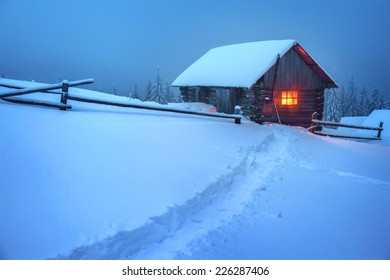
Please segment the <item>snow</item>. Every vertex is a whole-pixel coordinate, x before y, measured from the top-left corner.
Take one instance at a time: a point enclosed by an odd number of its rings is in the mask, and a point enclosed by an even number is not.
[[[66,111],[9,103],[0,100],[0,259],[44,259],[49,258],[72,259],[388,259],[390,255],[390,205],[390,175],[387,171],[390,157],[390,139],[371,142],[356,142],[313,135],[302,128],[271,124],[260,125],[244,120],[240,126],[230,120],[82,103],[69,100],[73,110]],[[110,99],[123,98],[81,89],[71,89],[82,95]],[[191,105],[169,105],[213,110],[198,103]],[[60,96],[41,93],[34,96],[50,98],[58,102]]]
[[[380,122],[383,122],[383,130],[381,134],[381,138],[384,139],[390,140],[390,110],[374,110],[363,123],[363,126],[379,127]],[[377,132],[375,131],[369,131],[359,130],[358,133],[366,135],[373,135],[375,136]]]
[[[362,126],[364,121],[367,119],[367,116],[358,116],[354,117],[342,117],[340,121],[340,123],[345,124],[353,125]],[[347,129],[341,127],[338,129]]]
[[[365,116],[357,116],[353,117],[343,117],[340,119],[340,123],[344,124],[360,126],[363,126],[363,122],[368,118]],[[337,130],[337,134],[340,135],[355,135],[362,136],[357,134],[357,130],[355,129],[342,127],[338,127]],[[333,132],[333,128],[332,130],[328,130],[331,132]]]
[[[266,72],[275,64],[278,55],[283,56],[297,42],[293,40],[276,40],[274,41],[267,41],[255,42],[231,45],[214,48],[209,51],[189,67],[173,82],[172,86],[199,86],[244,87],[249,88]]]

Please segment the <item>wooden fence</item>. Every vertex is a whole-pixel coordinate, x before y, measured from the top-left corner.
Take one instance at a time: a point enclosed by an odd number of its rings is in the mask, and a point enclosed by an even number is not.
[[[317,118],[318,114],[315,112],[312,116],[312,125],[307,129],[313,133],[320,135],[327,136],[345,138],[359,139],[370,140],[381,140],[381,134],[383,130],[383,124],[382,120],[379,124],[379,127],[374,127],[354,125],[345,124],[334,122],[319,120]],[[345,135],[334,133],[327,132],[323,132],[322,129],[323,126],[334,127],[341,127],[354,129],[369,130],[377,131],[377,135],[372,137],[359,136],[355,135]]]
[[[10,90],[7,92],[0,94],[0,98],[7,101],[15,103],[27,104],[32,105],[37,105],[58,108],[62,110],[71,109],[71,106],[67,105],[67,103],[62,101],[66,100],[65,96],[68,95],[68,91],[69,87],[73,87],[81,85],[94,83],[94,79],[86,79],[82,80],[69,82],[65,80],[63,82],[59,83],[40,86],[25,88],[18,88]],[[51,92],[54,93],[61,94],[61,103],[52,102],[48,101],[41,100],[37,100],[18,98],[18,96],[39,92],[48,92],[54,90],[56,90],[61,88],[61,92]]]
[[[142,109],[160,111],[194,115],[209,117],[230,119],[234,119],[236,124],[241,124],[241,117],[239,114],[240,108],[237,108],[234,115],[221,113],[212,113],[200,112],[166,107],[152,106],[137,104],[125,103],[95,99],[71,95],[68,91],[70,87],[93,83],[93,79],[82,80],[69,82],[65,80],[63,82],[55,84],[26,88],[16,88],[0,94],[0,98],[7,101],[17,103],[33,105],[37,105],[58,108],[62,110],[65,110],[73,108],[68,104],[67,105],[68,100],[105,105],[115,106],[120,107]],[[39,100],[24,99],[16,97],[17,96],[29,94],[36,92],[46,92],[60,94],[61,98],[59,103]],[[53,91],[61,88],[61,92]]]

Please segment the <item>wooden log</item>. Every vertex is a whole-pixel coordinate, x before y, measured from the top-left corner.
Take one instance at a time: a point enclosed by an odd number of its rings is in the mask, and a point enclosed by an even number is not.
[[[271,96],[271,100],[274,101],[274,96],[275,88],[277,80],[277,75],[279,66],[280,56],[278,53],[275,65],[275,68],[273,78],[272,85]]]
[[[3,100],[14,103],[31,105],[35,105],[49,107],[62,109],[63,110],[70,109],[72,108],[71,105],[53,102],[48,101],[34,100],[27,99],[23,98],[15,97],[6,97],[1,99],[3,99]]]
[[[381,121],[379,127],[380,128],[382,129],[378,130],[378,132],[377,137],[380,138],[381,137],[381,133],[383,130],[383,121]]]
[[[9,97],[27,94],[37,92],[44,92],[53,90],[58,89],[62,89],[65,94],[67,91],[67,87],[75,86],[92,83],[95,81],[92,79],[87,79],[85,80],[74,81],[67,83],[60,83],[36,87],[27,88],[21,89],[17,89],[1,94],[0,93],[0,98],[11,102],[18,103],[28,104],[33,105],[39,105],[59,108],[63,110],[72,108],[71,106],[66,104],[44,101],[31,100],[19,98],[11,98]],[[211,113],[199,112],[169,108],[157,107],[117,102],[98,100],[74,96],[73,96],[68,93],[66,96],[66,100],[72,100],[82,102],[114,106],[161,111],[178,113],[211,117],[231,119],[234,119],[235,123],[240,125],[241,121],[241,115],[235,115],[219,113]],[[63,99],[63,95],[61,92],[61,101],[65,101]]]
[[[67,80],[63,80],[62,85],[61,99],[61,103],[66,105],[67,104],[68,92],[69,86],[69,82]],[[64,107],[60,108],[60,110],[67,110],[65,109],[67,108]]]
[[[352,125],[339,123],[335,122],[325,121],[320,120],[312,119],[312,123],[325,126],[333,126],[342,127],[359,129],[368,130],[375,130],[382,131],[383,129],[383,127],[376,127],[362,126]],[[383,126],[383,124],[381,125]]]
[[[326,121],[318,120],[317,118],[319,113],[315,112],[312,115],[312,126],[308,128],[308,130],[314,133],[319,135],[336,137],[343,138],[357,139],[372,140],[381,140],[381,133],[383,130],[383,123],[381,120],[379,127],[360,126],[356,125],[343,124],[335,122]],[[322,128],[322,126],[342,127],[349,128],[367,130],[377,130],[378,132],[377,137],[354,136],[350,135],[343,135],[326,132],[319,131],[318,128]]]
[[[355,139],[364,140],[381,140],[381,138],[379,137],[370,137],[358,136],[342,135],[330,133],[328,133],[320,131],[313,131],[313,133],[318,135],[325,136],[329,136],[339,138]]]
[[[16,89],[22,89],[26,87],[17,86],[13,86],[3,83],[0,82],[0,87],[4,87]],[[45,91],[45,93],[58,94],[56,95],[61,94],[61,92],[57,90],[47,90],[49,91]]]
[[[240,115],[241,113],[241,107],[238,105],[236,105],[234,109],[234,114],[236,115]],[[241,122],[241,118],[235,118],[235,122],[236,124],[240,124]]]
[[[210,113],[200,112],[185,110],[170,108],[159,107],[155,107],[151,106],[117,102],[100,100],[86,98],[82,97],[75,96],[68,94],[68,100],[72,100],[82,102],[98,104],[114,106],[120,107],[152,110],[170,112],[177,113],[195,115],[211,117],[219,118],[234,119],[236,124],[241,124],[241,115],[235,115],[220,113]]]
[[[61,82],[62,83],[50,84],[42,86],[32,87],[27,88],[10,90],[10,91],[3,93],[0,94],[0,98],[17,96],[37,92],[45,92],[51,90],[57,89],[61,89],[63,87],[63,83]],[[83,80],[73,81],[69,82],[69,87],[77,86],[81,85],[94,83],[94,79],[87,79]]]

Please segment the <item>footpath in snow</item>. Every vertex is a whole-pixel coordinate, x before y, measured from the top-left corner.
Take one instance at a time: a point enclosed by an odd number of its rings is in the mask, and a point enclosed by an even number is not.
[[[209,184],[204,191],[198,194],[184,204],[170,208],[167,212],[160,216],[151,218],[147,224],[133,231],[121,232],[102,242],[75,250],[69,257],[76,259],[99,257],[105,259],[115,258],[126,259],[171,259],[177,257],[177,254],[186,250],[187,244],[231,221],[234,215],[239,215],[247,204],[252,198],[253,191],[259,188],[265,188],[261,181],[267,178],[272,170],[276,167],[279,160],[286,151],[286,140],[277,141],[272,131],[261,143],[241,150],[242,158],[238,165],[234,167],[228,167],[228,172]],[[256,160],[258,154],[262,154],[262,159]],[[282,148],[275,149],[275,144],[279,144]],[[114,256],[112,248],[116,248]],[[276,160],[271,159],[276,156]]]
[[[270,134],[259,144],[242,151],[244,157],[238,166],[208,186],[206,190],[184,204],[170,209],[165,214],[153,218],[144,226],[132,231],[121,232],[106,240],[74,250],[70,255],[61,257],[76,259],[207,259],[386,259],[390,257],[390,243],[387,237],[390,230],[386,217],[390,212],[388,204],[390,200],[390,179],[370,177],[374,171],[388,160],[384,158],[377,164],[368,163],[350,164],[368,151],[358,151],[367,148],[365,144],[335,140],[323,143],[323,138],[315,138],[301,130],[273,125]],[[326,147],[335,149],[335,158],[321,157]],[[383,147],[373,146],[377,148],[365,159],[374,160]],[[384,156],[390,156],[386,146]],[[339,161],[331,167],[332,160]],[[352,146],[347,151],[345,145]],[[313,155],[304,153],[313,152]]]

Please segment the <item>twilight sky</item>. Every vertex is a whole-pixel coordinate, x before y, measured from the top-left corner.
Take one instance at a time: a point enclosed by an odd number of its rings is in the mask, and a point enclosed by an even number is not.
[[[88,88],[111,92],[116,87],[119,94],[127,95],[137,83],[141,94],[149,78],[153,76],[159,66],[163,80],[170,83],[191,64],[211,48],[223,45],[255,41],[282,39],[296,39],[339,84],[346,84],[353,74],[359,87],[365,85],[370,91],[376,86],[383,95],[390,96],[389,74],[390,56],[388,48],[390,44],[390,0],[384,0],[237,0],[13,0],[0,0],[0,74],[8,78],[34,80],[44,82],[57,82],[59,77],[70,80],[89,78],[94,78],[96,83]]]

